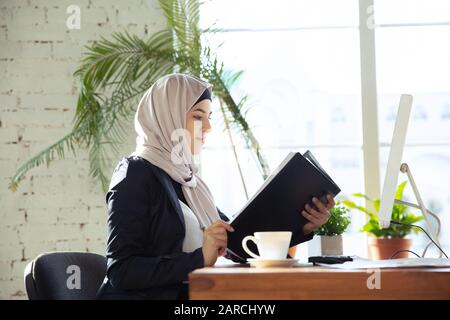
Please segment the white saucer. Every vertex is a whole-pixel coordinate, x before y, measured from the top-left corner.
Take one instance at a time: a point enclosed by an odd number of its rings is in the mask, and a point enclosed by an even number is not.
[[[260,259],[248,258],[247,260],[250,264],[250,266],[259,268],[278,267],[291,267],[297,263],[299,261],[296,259]]]

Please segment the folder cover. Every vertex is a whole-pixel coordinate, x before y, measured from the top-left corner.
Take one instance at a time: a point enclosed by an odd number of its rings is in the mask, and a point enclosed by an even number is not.
[[[298,245],[303,226],[308,222],[301,213],[307,203],[312,204],[311,199],[316,197],[326,204],[326,194],[330,193],[336,196],[341,190],[331,178],[323,169],[309,150],[303,155],[297,152],[290,152],[276,170],[268,177],[260,188],[241,210],[234,216],[230,223],[236,231],[228,233],[228,252],[239,260],[251,258],[243,249],[241,243],[244,237],[260,231],[292,231],[291,246]],[[247,242],[251,251],[258,252],[257,247],[251,242]]]

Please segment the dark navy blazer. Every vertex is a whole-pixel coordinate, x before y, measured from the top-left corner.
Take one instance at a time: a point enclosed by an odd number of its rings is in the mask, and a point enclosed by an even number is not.
[[[185,226],[183,213],[178,199],[181,194],[181,186],[176,190],[177,185],[166,172],[152,164],[145,159],[137,156],[130,156],[121,160],[114,170],[106,200],[108,212],[107,267],[107,275],[97,294],[97,299],[172,299],[187,298],[187,284],[188,274],[194,270],[204,266],[202,248],[197,249],[190,253],[182,253],[182,246],[185,235]],[[225,221],[229,221],[228,217],[218,210],[221,218]],[[310,236],[298,240],[299,242],[309,240]],[[225,257],[234,260],[229,255]]]
[[[190,254],[182,252],[182,246],[185,235],[185,226],[183,213],[179,203],[173,180],[162,170],[141,157],[128,157],[121,160],[114,170],[106,200],[108,211],[107,270],[107,275],[97,295],[98,299],[174,299],[179,298],[186,286],[182,283],[187,280],[188,274],[195,269],[203,267],[203,255],[201,247]],[[220,211],[220,215],[223,220],[228,221],[227,217]]]

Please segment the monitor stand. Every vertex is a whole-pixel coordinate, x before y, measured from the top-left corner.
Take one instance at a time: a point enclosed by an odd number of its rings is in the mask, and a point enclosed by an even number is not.
[[[411,171],[407,163],[402,163],[400,170],[402,173],[406,173],[416,198],[419,205],[400,200],[394,200],[395,203],[400,204],[419,209],[421,210],[427,224],[427,228],[433,240],[441,247],[441,245],[439,242],[439,235],[441,228],[441,223],[439,217],[426,208],[424,203],[413,178]],[[429,219],[429,216],[432,216],[436,220],[437,224],[437,231],[433,233],[433,228]],[[421,257],[424,257],[427,251],[432,244],[432,241],[429,241],[424,250]],[[443,252],[439,251],[439,258],[442,258],[442,253]]]

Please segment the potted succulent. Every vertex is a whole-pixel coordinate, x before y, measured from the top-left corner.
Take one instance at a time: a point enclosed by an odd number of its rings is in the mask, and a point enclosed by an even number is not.
[[[384,229],[380,228],[378,221],[378,213],[380,206],[380,199],[372,199],[362,193],[353,194],[354,197],[364,198],[371,203],[376,212],[372,212],[365,208],[354,203],[353,201],[347,200],[342,201],[347,207],[361,211],[367,215],[369,219],[365,225],[361,229],[362,232],[367,232],[371,235],[368,239],[369,258],[375,259],[407,258],[412,241],[406,238],[411,232],[418,233],[418,229],[400,225],[392,225],[388,228]],[[424,219],[422,216],[418,216],[409,211],[405,205],[399,204],[394,204],[392,211],[392,220],[408,224],[413,224]],[[395,198],[401,200],[403,196],[403,191],[406,185],[407,181],[403,181],[397,188]]]
[[[343,242],[342,235],[347,229],[350,223],[349,213],[349,209],[342,205],[338,202],[335,207],[334,207],[329,210],[331,215],[328,222],[315,231],[316,238],[311,241],[308,248],[310,256],[329,255],[343,255]]]

